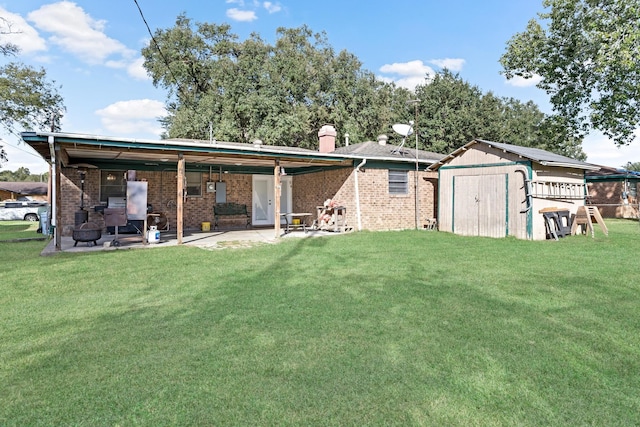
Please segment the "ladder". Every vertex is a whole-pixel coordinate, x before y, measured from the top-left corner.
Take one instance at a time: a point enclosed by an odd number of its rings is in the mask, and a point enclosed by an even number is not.
[[[548,181],[532,181],[531,184],[532,196],[537,198],[556,199],[584,199],[585,195],[585,183],[572,183]]]

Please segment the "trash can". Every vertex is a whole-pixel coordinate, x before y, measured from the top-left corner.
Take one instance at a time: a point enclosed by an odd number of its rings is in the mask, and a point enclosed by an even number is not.
[[[49,207],[42,207],[38,209],[39,225],[40,225],[39,230],[43,235],[49,235],[49,226],[50,222]]]

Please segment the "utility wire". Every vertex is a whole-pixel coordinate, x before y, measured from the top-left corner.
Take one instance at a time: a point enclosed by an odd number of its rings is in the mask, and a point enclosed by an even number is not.
[[[145,25],[153,43],[158,51],[159,54],[167,68],[168,71],[176,85],[179,91],[181,91],[186,98],[187,95],[179,84],[177,79],[172,70],[170,66],[167,58],[164,54],[154,36],[151,30],[142,10],[137,0],[133,0],[138,9],[141,17]]]
[[[19,147],[19,146],[12,144],[8,141],[3,139],[0,139],[0,143],[6,144],[6,145],[30,155],[31,155],[40,159],[42,159],[42,155],[41,157],[40,155],[26,150]]]

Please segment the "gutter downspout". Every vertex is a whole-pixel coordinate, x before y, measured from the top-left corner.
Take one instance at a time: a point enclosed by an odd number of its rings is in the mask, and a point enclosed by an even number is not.
[[[51,221],[51,230],[53,231],[54,237],[58,233],[56,221],[57,200],[56,185],[56,158],[54,144],[55,139],[54,136],[48,136],[48,141],[50,153],[51,160],[50,164],[51,168],[50,173],[51,190],[50,197],[51,211],[50,215]]]
[[[359,192],[359,188],[358,173],[360,172],[360,168],[366,164],[367,160],[366,157],[355,169],[355,174],[354,178],[355,184],[356,211],[358,227],[358,231],[362,230],[361,212]]]
[[[517,167],[514,172],[519,172],[523,175],[526,204],[527,205],[525,209],[520,211],[521,214],[527,214],[527,234],[530,240],[533,235],[532,228],[532,223],[531,225],[532,218],[533,198],[531,192],[531,181],[529,177],[529,169],[524,167]]]

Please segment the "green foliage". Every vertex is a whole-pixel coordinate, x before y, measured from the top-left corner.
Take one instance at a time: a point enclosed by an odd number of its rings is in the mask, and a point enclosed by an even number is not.
[[[536,75],[543,77],[538,86],[550,94],[553,108],[575,135],[583,135],[591,128],[599,130],[621,145],[634,141],[634,132],[640,122],[640,20],[640,3],[636,0],[544,0],[543,5],[551,11],[539,14],[540,21],[531,20],[524,32],[516,34],[508,43],[506,51],[500,60],[507,78],[518,76],[530,78]]]
[[[52,129],[59,130],[59,123],[60,115],[64,111],[63,100],[53,82],[46,81],[46,73],[44,69],[37,70],[21,64],[10,63],[0,68],[0,123],[10,133],[17,133],[19,128],[26,129]]]
[[[211,123],[214,139],[247,142],[259,139],[271,145],[317,148],[317,130],[324,124],[333,124],[339,132],[338,146],[348,132],[352,141],[369,140],[384,132],[393,136],[390,125],[415,119],[414,105],[408,104],[408,100],[419,98],[418,113],[419,148],[448,154],[476,137],[526,146],[538,147],[580,159],[586,158],[580,147],[581,140],[566,132],[558,120],[544,115],[533,102],[523,103],[514,99],[503,99],[482,91],[446,70],[418,87],[415,93],[378,80],[374,74],[364,69],[356,56],[346,51],[335,53],[323,33],[315,34],[306,26],[292,29],[278,28],[276,44],[268,44],[255,33],[241,43],[227,25],[195,23],[181,14],[173,28],[156,31],[153,43],[142,50],[146,66],[155,84],[169,89],[168,116],[162,121],[168,137],[207,139]]]
[[[64,110],[63,99],[58,93],[54,83],[46,80],[46,74],[44,69],[36,70],[22,64],[12,62],[0,67],[0,126],[10,133],[17,134],[20,130],[37,129],[59,130],[59,121]],[[15,45],[0,39],[0,55],[9,56],[17,54],[20,49]],[[11,23],[5,17],[0,17],[0,36],[12,34]],[[7,160],[6,150],[0,145],[0,163]]]
[[[30,169],[23,167],[19,167],[16,171],[12,171],[6,170],[0,171],[0,181],[9,182],[35,182],[46,181],[48,178],[48,173],[41,174],[31,174]]]
[[[420,140],[426,141],[423,148],[445,154],[451,152],[475,138],[539,148],[578,159],[584,160],[586,156],[581,147],[581,139],[572,137],[556,116],[547,116],[531,101],[524,103],[513,98],[498,98],[490,92],[485,94],[477,87],[463,80],[458,75],[446,70],[435,75],[432,81],[417,87],[416,94],[420,100],[418,126]]]
[[[374,74],[362,69],[360,61],[352,54],[345,51],[336,54],[329,44],[324,34],[315,34],[306,26],[292,29],[278,28],[275,45],[264,42],[256,33],[241,43],[230,31],[229,25],[194,23],[183,15],[178,17],[174,28],[156,31],[154,38],[156,43],[144,48],[145,66],[153,77],[154,84],[170,89],[169,116],[162,121],[168,137],[207,138],[211,122],[215,139],[246,142],[261,138],[266,144],[312,148],[317,147],[317,132],[322,125],[331,123],[342,133],[349,133],[354,140],[364,140],[388,130],[390,124],[398,120],[400,113],[393,110],[399,96],[407,100],[408,94],[376,79]]]
[[[632,171],[640,172],[640,162],[629,162],[627,163],[628,164],[621,166],[627,170]]]

